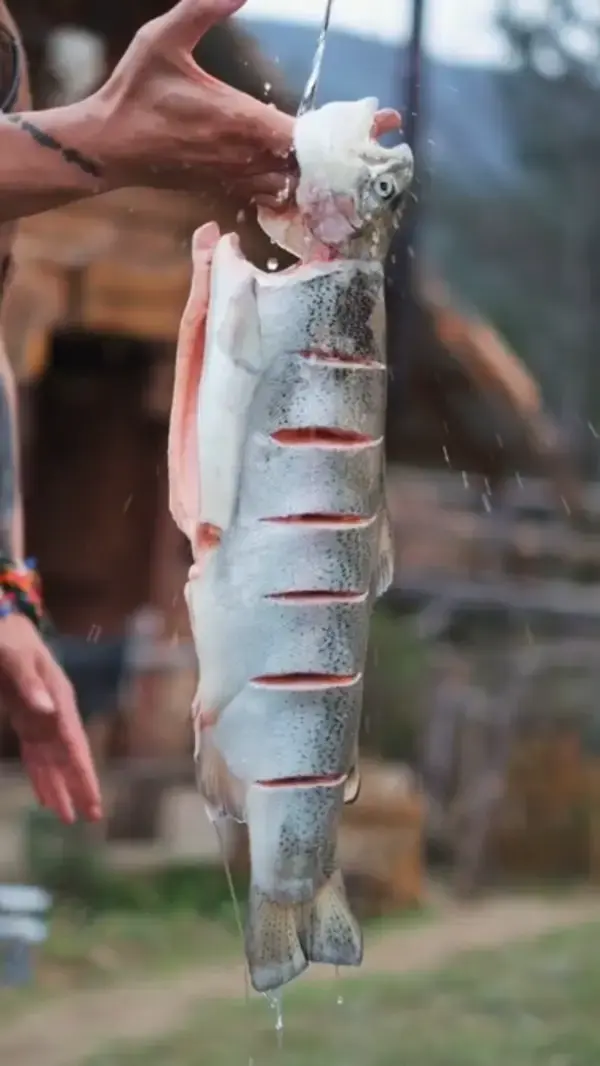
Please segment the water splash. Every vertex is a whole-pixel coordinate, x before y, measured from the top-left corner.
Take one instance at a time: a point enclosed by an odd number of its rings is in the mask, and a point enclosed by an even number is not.
[[[274,1011],[276,1016],[275,1023],[275,1029],[277,1040],[278,1049],[281,1050],[283,1046],[284,1021],[283,1016],[283,990],[280,988],[276,990],[264,993],[265,998],[268,1003],[270,1008]]]
[[[297,116],[301,116],[314,107],[325,51],[333,4],[333,0],[326,0],[325,13],[310,74],[299,105]]]

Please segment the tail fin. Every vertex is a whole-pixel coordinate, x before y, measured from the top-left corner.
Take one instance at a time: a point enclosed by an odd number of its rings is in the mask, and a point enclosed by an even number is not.
[[[309,962],[324,963],[336,966],[360,966],[363,956],[363,941],[361,929],[349,908],[340,871],[336,870],[311,903],[283,904],[272,901],[256,887],[251,887],[246,939],[246,951],[251,981],[256,991],[263,992],[276,989],[296,978],[308,967]]]
[[[360,966],[363,958],[363,940],[361,928],[351,911],[347,899],[340,870],[336,869],[309,906],[304,908],[300,940],[304,952],[309,962],[322,963],[337,966]]]
[[[281,904],[270,899],[259,889],[251,884],[246,932],[246,953],[251,982],[256,991],[263,992],[276,989],[296,978],[308,967],[308,961],[302,949],[297,928],[297,918],[300,908],[293,904]]]

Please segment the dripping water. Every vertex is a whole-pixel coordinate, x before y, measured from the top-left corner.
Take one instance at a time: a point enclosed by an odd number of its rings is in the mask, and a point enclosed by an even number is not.
[[[283,1033],[284,1029],[283,1012],[283,993],[281,987],[279,989],[264,993],[265,998],[269,1006],[275,1012],[275,1029],[278,1049],[282,1051],[283,1045]]]
[[[326,0],[325,14],[310,74],[299,105],[297,116],[301,116],[314,107],[324,56],[333,5],[333,0]]]
[[[244,931],[241,911],[231,871],[226,841],[223,832],[223,822],[208,805],[205,805],[207,815],[214,827],[224,868],[233,909],[234,919],[241,944],[242,952],[244,980],[244,997],[246,1006],[250,1007],[250,988],[248,968],[246,960]]]
[[[341,990],[341,983],[342,979],[339,967],[335,966],[335,972],[336,984],[337,988],[336,1005],[341,1008],[344,1004],[344,999],[343,994]]]

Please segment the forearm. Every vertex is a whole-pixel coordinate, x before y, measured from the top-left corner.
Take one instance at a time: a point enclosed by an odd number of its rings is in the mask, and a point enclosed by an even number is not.
[[[95,97],[76,104],[51,110],[0,116],[0,224],[57,207],[72,201],[95,195],[111,187],[101,149],[103,123]]]
[[[5,555],[16,561],[21,561],[24,555],[23,520],[22,498],[20,481],[16,387],[13,374],[0,337],[0,555]]]

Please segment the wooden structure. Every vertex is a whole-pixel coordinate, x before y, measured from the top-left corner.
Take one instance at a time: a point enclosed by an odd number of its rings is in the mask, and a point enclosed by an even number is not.
[[[340,836],[338,852],[350,894],[355,898],[357,906],[365,912],[382,914],[405,907],[422,905],[425,894],[425,875],[423,861],[423,841],[425,806],[423,794],[418,790],[412,773],[406,767],[361,760],[361,791],[356,803],[345,807]]]
[[[200,190],[198,197],[129,189],[28,220],[22,225],[16,255],[18,270],[2,311],[7,344],[20,384],[24,446],[25,508],[29,550],[38,557],[49,608],[60,631],[84,642],[122,638],[139,607],[157,612],[162,643],[190,638],[182,591],[189,563],[188,548],[168,515],[165,456],[176,335],[190,280],[190,237],[196,225],[215,217],[224,229],[239,228],[245,252],[262,266],[275,253],[251,214],[236,203]],[[456,313],[441,286],[424,282],[406,310],[410,323],[405,404],[391,419],[391,458],[444,465],[446,458],[495,479],[516,469],[557,473],[564,459],[557,434],[548,433],[540,394],[527,373],[492,330],[473,319]],[[78,0],[23,0],[17,14],[37,78],[38,103],[50,99],[43,53],[47,32],[60,23],[85,26],[105,37],[109,70],[139,25],[165,8],[159,0],[104,5]],[[181,745],[193,688],[193,669],[149,672],[129,690],[133,713],[116,749],[156,756]],[[200,45],[198,58],[210,73],[260,97],[269,81],[271,99],[287,109],[294,107],[277,70],[269,67],[242,31],[229,25],[213,28]],[[290,261],[276,251],[282,267]]]
[[[598,665],[597,641],[575,639],[478,654],[471,649],[445,650],[438,684],[431,700],[423,746],[423,778],[429,801],[430,836],[452,855],[456,887],[462,895],[471,895],[491,879],[551,879],[587,877],[597,881],[599,844],[600,718],[597,712]]]
[[[61,631],[84,639],[123,635],[128,619],[141,606],[157,609],[163,619],[165,640],[190,638],[182,592],[189,563],[188,547],[172,523],[167,510],[166,447],[176,336],[190,281],[190,236],[196,224],[215,214],[225,228],[241,225],[243,246],[255,261],[264,263],[274,252],[250,215],[240,223],[236,204],[200,201],[187,195],[130,190],[76,205],[23,222],[16,251],[17,271],[3,311],[7,346],[20,380],[24,445],[25,502],[30,551],[38,558],[50,610]],[[164,749],[165,729],[158,721],[163,713],[172,716],[175,701],[186,719],[194,678],[189,672],[182,691],[180,674],[156,676],[138,686],[139,724],[131,723],[125,748],[154,756]],[[496,356],[497,378],[514,376],[528,383],[529,406],[515,407],[515,417],[524,422],[535,407],[537,392],[510,352]],[[443,314],[437,346],[423,349],[424,365],[437,366],[445,360],[451,376],[463,350],[443,346]],[[408,444],[410,457],[423,454],[423,441]],[[435,305],[425,305],[433,329],[438,321]]]

